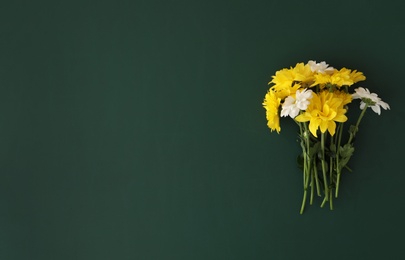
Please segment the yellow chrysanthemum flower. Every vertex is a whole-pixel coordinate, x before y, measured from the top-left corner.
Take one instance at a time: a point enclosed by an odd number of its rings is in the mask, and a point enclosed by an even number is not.
[[[350,77],[354,84],[355,83],[356,83],[360,81],[364,81],[366,78],[363,74],[363,73],[356,70],[355,70],[350,73]]]
[[[311,70],[311,66],[308,64],[301,63],[297,63],[295,67],[292,69],[294,78],[294,82],[295,81],[306,83],[312,82],[314,78],[314,72]]]
[[[288,69],[284,69],[277,71],[275,75],[273,77],[272,75],[272,79],[269,83],[269,84],[273,84],[275,85],[271,87],[275,90],[278,91],[291,87],[291,86],[294,80],[294,75],[292,70]]]
[[[266,113],[266,118],[268,122],[267,124],[269,128],[273,131],[276,130],[278,134],[281,130],[280,126],[279,117],[279,108],[281,99],[276,95],[275,91],[271,90],[269,90],[265,97],[263,104],[264,109],[265,107]]]
[[[345,115],[346,111],[343,107],[343,99],[338,97],[333,93],[327,91],[323,91],[318,94],[314,94],[310,104],[305,112],[297,116],[295,120],[299,122],[305,122],[310,121],[309,125],[309,129],[312,134],[317,138],[317,133],[318,127],[322,133],[325,133],[328,129],[328,131],[332,137],[335,133],[336,127],[336,122],[343,122],[347,121],[347,117]]]
[[[353,99],[351,94],[344,92],[346,91],[341,91],[337,90],[333,93],[336,98],[340,98],[342,101],[342,106],[343,106],[347,104],[351,103],[352,99]]]
[[[314,78],[314,72],[312,72],[310,65],[302,63],[297,63],[294,68],[287,69],[283,69],[276,72],[269,84],[275,84],[271,88],[279,93],[279,95],[282,99],[289,95],[294,94],[301,85],[296,85],[299,84],[305,83],[309,84],[313,82]]]
[[[316,74],[314,77],[314,82],[312,86],[318,85],[322,88],[327,84],[331,84],[337,86],[337,87],[346,86],[350,86],[359,81],[364,80],[365,80],[365,77],[362,72],[352,71],[346,68],[342,68],[341,70],[336,70],[331,74]]]
[[[329,74],[316,74],[314,77],[314,83],[310,86],[312,87],[318,85],[322,88],[328,83],[329,83],[333,80],[331,80],[331,75]]]
[[[293,86],[285,87],[286,88],[281,88],[277,89],[272,87],[271,90],[273,90],[275,95],[282,100],[283,100],[288,96],[294,95],[295,94],[297,90],[301,88],[301,85],[299,84],[294,84]]]
[[[331,75],[331,84],[335,85],[339,87],[346,85],[349,86],[353,84],[353,81],[350,76],[351,70],[344,68],[340,69],[342,70],[337,71]]]

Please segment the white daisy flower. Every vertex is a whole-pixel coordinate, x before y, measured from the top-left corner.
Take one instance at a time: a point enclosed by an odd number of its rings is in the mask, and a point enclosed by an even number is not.
[[[329,74],[333,73],[335,69],[333,67],[329,67],[329,66],[330,65],[325,63],[327,62],[323,61],[319,63],[318,63],[315,61],[310,60],[308,63],[310,66],[312,72],[314,72],[324,74]]]
[[[291,118],[295,118],[299,113],[302,110],[306,110],[308,106],[310,103],[309,99],[313,98],[312,97],[312,90],[309,90],[305,89],[301,91],[297,89],[295,96],[297,97],[288,96],[285,100],[282,106],[281,116],[284,117],[290,116]]]
[[[366,88],[358,87],[360,88],[355,89],[355,93],[351,95],[353,99],[361,99],[360,108],[360,109],[364,109],[364,108],[367,104],[373,111],[379,115],[380,115],[381,111],[381,107],[385,110],[390,109],[390,105],[384,102],[379,98],[377,94],[373,93],[369,93],[371,92]]]

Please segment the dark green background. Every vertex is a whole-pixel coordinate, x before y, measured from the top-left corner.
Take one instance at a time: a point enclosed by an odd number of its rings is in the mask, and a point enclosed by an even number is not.
[[[0,259],[58,259],[294,259],[395,259],[404,254],[405,204],[403,157],[405,120],[404,95],[404,4],[400,1],[304,1],[300,0],[202,1],[1,1],[0,10]],[[355,172],[343,176],[341,193],[333,211],[319,208],[320,199],[301,216],[299,211],[302,195],[301,176],[294,160],[300,151],[296,139],[296,127],[291,120],[282,120],[282,134],[270,133],[261,104],[268,87],[267,83],[275,71],[310,59],[323,60],[338,68],[344,66],[364,72],[368,79],[361,86],[368,87],[391,105],[391,111],[383,111],[381,116],[369,112],[363,120],[351,166]]]

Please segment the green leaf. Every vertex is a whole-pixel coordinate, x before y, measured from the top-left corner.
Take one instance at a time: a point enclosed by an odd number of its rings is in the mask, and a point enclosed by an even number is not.
[[[320,151],[321,146],[320,142],[316,142],[312,147],[310,147],[309,151],[309,155],[311,158]]]
[[[354,125],[352,125],[349,127],[349,131],[348,131],[350,135],[353,138],[358,131],[360,129]]]
[[[350,159],[350,157],[346,157],[339,161],[339,166],[340,170],[344,168],[349,161]]]
[[[336,146],[335,144],[331,144],[330,147],[330,152],[336,153],[336,149],[337,151]]]
[[[339,147],[339,153],[342,159],[343,158],[349,157],[349,158],[353,155],[354,151],[354,147],[350,144],[346,144],[342,147],[343,146]]]
[[[297,156],[297,165],[299,169],[303,170],[304,168],[304,158],[303,154],[299,154],[301,155]]]
[[[317,165],[316,166],[318,171],[322,173],[323,169],[322,168],[322,159],[321,159],[317,161]],[[328,163],[326,160],[324,162],[326,170],[327,169],[329,168]]]
[[[339,147],[339,151],[340,157],[339,166],[340,170],[344,168],[346,166],[354,152],[355,149],[354,148],[351,144],[346,144],[342,147]]]
[[[334,144],[330,144],[329,153],[328,151],[328,156],[332,158],[336,158],[336,150],[337,152],[336,145]]]

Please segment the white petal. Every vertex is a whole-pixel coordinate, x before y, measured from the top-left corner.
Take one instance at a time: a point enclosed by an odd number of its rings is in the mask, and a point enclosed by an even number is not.
[[[308,90],[304,92],[301,94],[301,97],[304,99],[311,99],[312,97],[312,90]]]
[[[289,108],[288,107],[284,107],[283,105],[282,110],[280,114],[281,114],[281,117],[287,117],[289,114]]]
[[[297,108],[293,108],[290,113],[290,117],[294,119],[299,113],[300,110]]]
[[[321,63],[316,63],[316,61],[314,61],[310,60],[309,62],[308,60],[308,66],[309,64],[312,72],[322,73],[328,73],[328,74],[334,71],[334,69],[333,67],[329,67],[329,63],[328,65],[325,61],[319,62]]]
[[[291,96],[288,96],[285,100],[283,104],[283,108],[285,106],[293,105],[295,103],[295,99]]]
[[[375,106],[371,106],[372,110],[379,115],[380,115],[381,111],[380,106],[378,105],[373,105]]]
[[[301,110],[306,110],[310,102],[306,100],[302,100],[304,101],[297,102],[296,106]]]
[[[325,69],[325,73],[328,74],[332,74],[333,73],[335,69],[332,67],[327,67],[329,68]]]
[[[353,99],[359,99],[364,97],[367,93],[364,88],[360,87],[355,89],[355,93],[353,94],[352,95]]]
[[[360,99],[361,98],[360,95],[356,94],[358,93],[353,93],[355,94],[352,94],[352,98],[355,99]]]
[[[382,108],[386,110],[389,109],[390,109],[390,108],[389,104],[385,103],[387,102],[379,101],[377,104],[381,106]]]

